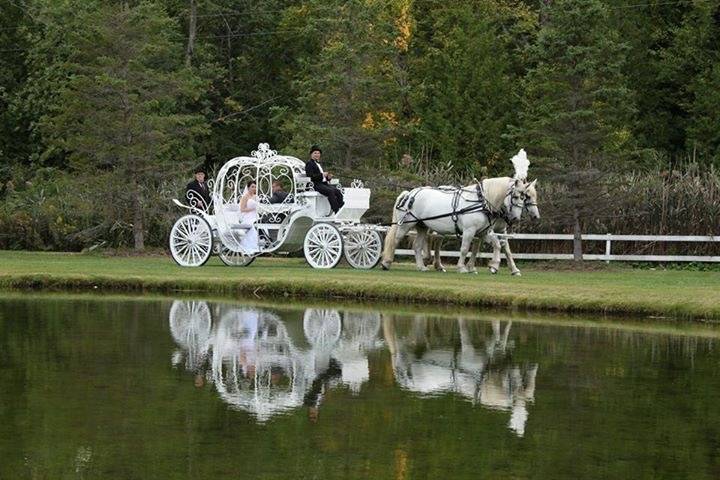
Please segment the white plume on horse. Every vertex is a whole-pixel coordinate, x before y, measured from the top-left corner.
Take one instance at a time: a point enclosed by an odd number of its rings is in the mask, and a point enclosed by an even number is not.
[[[520,149],[520,151],[510,160],[513,164],[515,169],[515,173],[513,178],[525,181],[527,179],[530,162],[527,157],[526,151],[524,149]]]

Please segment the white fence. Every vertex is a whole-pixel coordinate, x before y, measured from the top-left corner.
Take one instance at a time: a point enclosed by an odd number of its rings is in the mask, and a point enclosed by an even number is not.
[[[583,260],[616,261],[664,262],[720,262],[720,256],[672,255],[612,255],[612,241],[633,242],[650,242],[654,243],[675,242],[698,242],[711,243],[720,242],[720,236],[672,236],[636,235],[588,234],[582,236],[582,241],[605,242],[605,254],[583,254]],[[521,250],[521,240],[559,240],[572,242],[573,234],[527,234],[517,233],[504,236],[513,241],[512,250]],[[573,260],[573,254],[543,253],[512,253],[515,259],[560,260]],[[458,257],[460,252],[454,251],[441,251],[441,257]],[[397,255],[414,255],[413,250],[404,249],[395,251]],[[491,258],[492,254],[488,252],[481,252],[479,256],[483,258]]]

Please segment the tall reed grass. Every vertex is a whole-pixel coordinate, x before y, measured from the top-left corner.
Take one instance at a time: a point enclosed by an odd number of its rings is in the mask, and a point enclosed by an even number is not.
[[[98,245],[117,247],[132,246],[132,230],[129,224],[107,222],[104,213],[114,201],[112,193],[103,194],[98,185],[56,173],[36,176],[33,182],[7,192],[0,202],[0,249],[60,250],[75,251]],[[712,169],[705,171],[696,164],[690,164],[679,170],[655,170],[614,176],[608,183],[611,187],[596,214],[585,219],[584,230],[587,234],[720,235],[720,172]],[[370,223],[389,222],[394,201],[400,191],[422,185],[468,185],[474,180],[453,174],[452,165],[438,165],[432,168],[409,167],[401,170],[379,172],[375,169],[338,170],[338,175],[348,183],[354,178],[362,178],[372,191],[371,207],[363,220]],[[172,222],[182,213],[169,201],[183,194],[186,178],[172,177],[152,191],[146,192],[146,244],[151,247],[164,247]],[[561,187],[541,180],[538,185],[539,203],[542,216],[540,221],[524,221],[513,230],[531,233],[571,233],[561,220],[566,214],[554,199],[564,195]],[[615,242],[613,248],[614,253],[623,253],[720,255],[720,245],[698,244],[644,244]],[[514,247],[523,251],[571,252],[571,242],[525,242]],[[601,253],[605,250],[602,242],[587,242],[584,253]]]

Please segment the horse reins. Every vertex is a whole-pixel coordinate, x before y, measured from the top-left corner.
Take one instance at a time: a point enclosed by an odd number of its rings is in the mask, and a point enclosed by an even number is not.
[[[406,208],[404,215],[399,221],[382,224],[379,224],[383,226],[401,225],[405,223],[421,223],[427,221],[443,218],[451,217],[454,223],[456,234],[458,237],[462,234],[458,226],[458,222],[459,216],[467,213],[484,212],[488,214],[492,218],[502,218],[509,226],[514,222],[509,219],[509,212],[505,205],[505,199],[510,196],[510,207],[519,207],[526,209],[528,205],[523,201],[522,205],[517,205],[512,197],[513,187],[509,188],[501,207],[498,211],[493,211],[486,199],[480,182],[477,182],[476,187],[477,200],[472,200],[462,197],[463,188],[447,189],[428,187],[424,187],[416,188],[398,202],[395,208],[400,209]],[[453,193],[452,206],[452,212],[437,215],[423,218],[418,218],[408,209],[412,208],[415,198],[421,191],[428,189],[435,190],[444,193]],[[458,210],[460,198],[461,198],[474,204]],[[412,220],[406,220],[407,215],[413,216]],[[491,227],[488,225],[481,233]]]

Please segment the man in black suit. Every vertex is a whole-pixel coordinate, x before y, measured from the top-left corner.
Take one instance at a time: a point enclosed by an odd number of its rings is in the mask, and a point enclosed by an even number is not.
[[[192,205],[201,210],[208,211],[211,204],[211,198],[209,188],[205,180],[206,172],[202,166],[200,166],[195,169],[195,179],[186,185],[186,196]]]
[[[322,153],[320,148],[315,145],[310,150],[310,155],[311,159],[307,162],[305,167],[306,173],[313,183],[314,189],[328,198],[333,213],[337,213],[344,204],[343,196],[340,190],[328,183],[333,178],[329,172],[325,172],[320,164],[320,158]]]
[[[282,203],[287,199],[288,193],[284,191],[281,181],[275,180],[272,183],[272,194],[268,202],[272,204]]]

